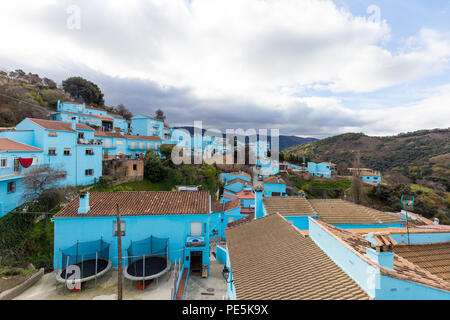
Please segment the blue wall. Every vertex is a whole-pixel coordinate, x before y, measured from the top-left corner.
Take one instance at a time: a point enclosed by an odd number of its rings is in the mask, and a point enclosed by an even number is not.
[[[203,251],[203,264],[209,264],[209,231],[210,215],[206,214],[199,214],[197,215],[156,215],[134,216],[125,216],[121,217],[121,221],[125,221],[125,236],[122,237],[122,255],[126,259],[126,251],[130,244],[131,240],[138,241],[148,237],[152,235],[158,237],[169,237],[169,258],[173,262],[177,259],[183,259],[183,252],[188,256],[191,249],[185,247],[187,237],[190,235],[190,222],[202,222],[205,239],[205,247],[200,247],[192,248],[192,250],[199,250]],[[113,223],[117,219],[114,217],[84,217],[67,218],[60,217],[54,219],[54,267],[61,266],[59,251],[74,245],[78,241],[83,242],[97,240],[103,237],[103,240],[112,244],[112,258],[113,266],[118,266],[117,237],[113,237]],[[123,265],[127,265],[127,260],[124,258]]]

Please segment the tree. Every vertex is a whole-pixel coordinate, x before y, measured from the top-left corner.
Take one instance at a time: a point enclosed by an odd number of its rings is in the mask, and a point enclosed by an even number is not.
[[[144,158],[144,177],[153,182],[158,182],[163,181],[167,178],[168,174],[167,168],[163,164],[160,158],[156,153],[151,150],[148,150]]]
[[[118,104],[114,109],[115,112],[120,115],[124,117],[125,119],[130,120],[133,116],[133,115],[129,109],[124,105],[122,104]]]
[[[60,201],[61,197],[65,195],[57,188],[58,180],[65,178],[65,172],[44,166],[39,166],[30,170],[24,174],[24,178],[20,181],[24,184],[24,191],[23,196],[26,201],[36,199],[46,212],[47,212]]]
[[[104,106],[104,95],[96,84],[81,77],[70,77],[62,82],[63,89],[70,94],[73,98],[77,99],[81,99],[87,104],[94,104],[100,106]]]
[[[164,122],[166,118],[166,116],[165,116],[163,111],[161,109],[157,109],[159,110],[156,110],[156,117],[155,117],[156,119]]]
[[[162,144],[160,147],[160,152],[164,159],[171,159],[171,157],[172,151],[175,146],[175,145],[166,144]]]
[[[43,80],[44,84],[50,89],[56,89],[57,87],[57,86],[56,82],[51,79],[44,77]]]
[[[354,202],[358,204],[361,203],[364,197],[364,186],[360,176],[360,154],[359,150],[355,153],[355,158],[353,166],[357,170],[354,170],[353,174],[351,187],[350,192]]]

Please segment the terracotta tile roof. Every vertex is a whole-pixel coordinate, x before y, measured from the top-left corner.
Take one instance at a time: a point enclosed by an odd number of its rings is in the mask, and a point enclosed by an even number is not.
[[[310,238],[306,237],[279,214],[274,214],[232,227],[225,230],[232,271],[237,299],[264,300],[326,299],[328,300],[369,299],[368,295],[313,242]]]
[[[250,190],[242,190],[237,193],[237,197],[240,199],[255,199],[255,194]]]
[[[237,199],[237,195],[232,195],[225,193],[223,195],[224,199],[225,198],[234,200]]]
[[[132,135],[124,134],[125,138],[129,139],[144,140],[161,141],[161,138],[157,136],[148,136]]]
[[[359,176],[360,175],[361,176],[377,176],[377,177],[381,175],[377,174],[375,174],[371,172],[366,171],[360,172]]]
[[[226,202],[225,204],[218,201],[213,202],[212,205],[212,211],[215,212],[226,212],[237,208],[240,207],[240,203],[237,199],[235,200]]]
[[[107,111],[105,109],[93,107],[87,106],[86,105],[86,109],[90,109],[102,111]]]
[[[235,178],[233,179],[228,181],[226,185],[229,186],[227,185],[231,185],[235,183],[240,182],[246,185],[251,185],[251,183],[247,181],[243,180],[239,178]]]
[[[370,224],[387,223],[404,222],[405,220],[374,209],[359,205],[346,201],[338,199],[315,199],[313,200],[309,200],[312,206],[318,214],[319,219],[325,222],[333,224]]]
[[[379,268],[381,274],[402,280],[416,283],[443,290],[450,291],[450,284],[444,280],[434,275],[428,271],[402,257],[401,255],[394,253],[394,270],[391,270],[381,267],[369,258],[366,255],[367,240],[361,235],[352,233],[352,232],[333,226],[321,221],[315,221],[337,239],[358,255],[361,258],[370,264]]]
[[[64,208],[54,215],[55,218],[62,217],[81,217],[114,216],[117,202],[120,206],[121,215],[126,216],[153,215],[203,214],[209,214],[209,191],[186,192],[180,191],[137,191],[135,192],[92,192],[89,196],[91,209],[84,215],[78,214],[79,200],[78,198],[72,201]]]
[[[49,120],[32,118],[25,118],[33,122],[43,128],[49,130],[61,131],[76,132],[76,131],[72,129],[72,125],[71,122],[65,122]],[[91,127],[85,124],[80,123],[76,123],[76,128],[80,130],[88,130],[93,131],[95,130]]]
[[[111,117],[103,115],[99,115],[97,116],[103,120],[101,121],[106,121],[113,122],[114,119]]]
[[[117,118],[124,119],[124,117],[118,114],[109,113],[109,111],[107,114],[112,117]]]
[[[35,147],[17,142],[16,141],[5,138],[0,138],[0,151],[24,151],[37,152],[41,152],[44,150]]]
[[[438,243],[412,244],[410,245],[398,245],[394,247],[394,252],[402,257],[435,275],[448,282],[450,282],[450,242],[440,242]]]
[[[234,221],[227,224],[227,228],[231,228],[240,225],[250,222],[254,220],[254,216],[255,212],[250,210],[246,211],[244,211],[244,208],[241,208],[241,214],[246,214],[248,215],[244,217]]]
[[[273,196],[271,197],[264,197],[263,200],[264,207],[266,210],[267,214],[273,214],[278,213],[284,216],[310,215],[314,215],[315,211],[314,210],[306,198],[299,196]]]
[[[125,136],[124,136],[118,132],[99,131],[95,131],[94,135],[100,137],[106,137],[121,138],[125,138]]]
[[[266,178],[262,181],[265,183],[282,184],[286,184],[286,183],[282,178],[274,177],[276,176],[271,176]]]

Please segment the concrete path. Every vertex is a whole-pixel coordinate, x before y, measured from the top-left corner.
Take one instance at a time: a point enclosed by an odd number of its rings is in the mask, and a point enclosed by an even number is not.
[[[88,282],[84,288],[79,292],[75,293],[68,290],[61,284],[56,285],[54,272],[46,274],[34,285],[26,291],[13,300],[117,300],[117,270],[112,270],[97,280],[97,284],[93,281]],[[173,273],[171,269],[167,274],[156,280],[144,290],[138,290],[136,283],[123,278],[123,300],[167,300],[171,298],[171,291],[173,284]]]
[[[187,285],[184,297],[184,300],[222,300],[226,293],[227,288],[226,286],[226,282],[222,275],[223,265],[218,261],[211,254],[210,259],[210,274],[208,278],[203,278],[200,276],[189,276]]]

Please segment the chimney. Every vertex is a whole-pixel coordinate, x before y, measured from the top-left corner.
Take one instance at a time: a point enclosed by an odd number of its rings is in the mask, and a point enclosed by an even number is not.
[[[389,240],[390,236],[385,234],[375,235],[375,236],[370,232],[366,237],[367,243],[366,252],[366,256],[376,263],[381,267],[388,268],[386,269],[394,270],[394,258],[393,245],[396,242],[392,243]],[[377,241],[378,238],[381,238],[381,240]],[[382,244],[379,243],[382,242]]]
[[[76,117],[72,117],[71,120],[71,126],[73,130],[76,130]]]
[[[255,190],[255,214],[254,218],[256,219],[260,218],[264,216],[263,207],[263,191],[260,185],[259,184]]]
[[[78,214],[85,214],[90,210],[89,201],[89,193],[87,192],[81,192],[79,196],[79,203]]]

